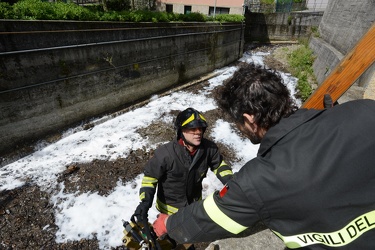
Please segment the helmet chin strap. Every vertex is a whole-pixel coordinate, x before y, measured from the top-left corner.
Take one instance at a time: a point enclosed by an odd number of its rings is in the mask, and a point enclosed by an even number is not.
[[[183,134],[184,133],[181,133],[181,137],[185,145],[189,146],[194,148],[194,149],[198,147],[196,146],[191,143],[187,141]]]

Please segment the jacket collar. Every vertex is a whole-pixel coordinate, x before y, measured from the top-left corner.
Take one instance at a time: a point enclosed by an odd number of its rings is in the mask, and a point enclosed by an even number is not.
[[[292,131],[301,125],[313,119],[320,114],[326,110],[304,109],[299,109],[293,114],[287,118],[282,118],[278,124],[268,130],[263,138],[258,151],[258,156],[264,156],[273,146],[275,144],[285,136]]]

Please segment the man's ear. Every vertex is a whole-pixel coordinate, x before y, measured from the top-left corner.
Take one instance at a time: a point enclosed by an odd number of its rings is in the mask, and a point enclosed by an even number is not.
[[[249,122],[247,123],[254,124],[255,121],[254,116],[255,115],[250,115],[246,113],[243,114],[244,119],[244,123]]]

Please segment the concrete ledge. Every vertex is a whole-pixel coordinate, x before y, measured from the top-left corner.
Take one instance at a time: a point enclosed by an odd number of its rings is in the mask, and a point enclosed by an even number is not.
[[[207,73],[232,63],[242,56],[244,43],[243,34],[244,26],[240,23],[186,23],[160,24],[145,24],[74,22],[61,22],[33,21],[16,21],[0,21],[0,28],[8,30],[0,34],[0,38],[7,41],[9,46],[3,47],[0,55],[3,59],[0,63],[0,141],[0,152],[11,151],[18,144],[42,138],[48,134],[64,129],[76,123],[107,113],[115,111],[148,98],[162,91],[185,83]]]
[[[230,238],[216,241],[210,244],[205,250],[233,250],[237,249],[246,250],[259,250],[263,249],[268,250],[284,250],[285,248],[283,241],[279,238],[271,231],[268,229],[262,231],[246,237],[242,238]]]

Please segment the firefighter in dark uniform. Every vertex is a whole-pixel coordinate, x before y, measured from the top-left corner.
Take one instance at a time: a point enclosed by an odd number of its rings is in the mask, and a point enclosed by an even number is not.
[[[375,249],[375,100],[355,100],[323,110],[296,109],[281,78],[277,73],[252,64],[241,65],[233,77],[224,83],[217,93],[216,98],[220,108],[229,114],[240,130],[254,143],[261,143],[257,156],[244,165],[223,188],[205,199],[179,210],[176,214],[169,216],[161,215],[154,223],[154,228],[158,236],[166,233],[178,242],[192,242],[211,241],[234,236],[259,222],[263,223],[283,241],[288,249]]]
[[[156,208],[162,213],[167,214],[173,214],[183,207],[194,202],[202,199],[202,182],[206,175],[208,169],[212,170],[224,185],[233,175],[231,168],[226,164],[215,143],[203,137],[207,124],[206,120],[202,114],[193,108],[189,108],[179,113],[175,121],[175,128],[177,132],[177,138],[174,140],[161,146],[155,150],[154,155],[148,162],[144,169],[144,175],[140,190],[140,197],[141,201],[134,214],[141,220],[147,218],[148,210],[152,205],[155,193],[157,188]]]

